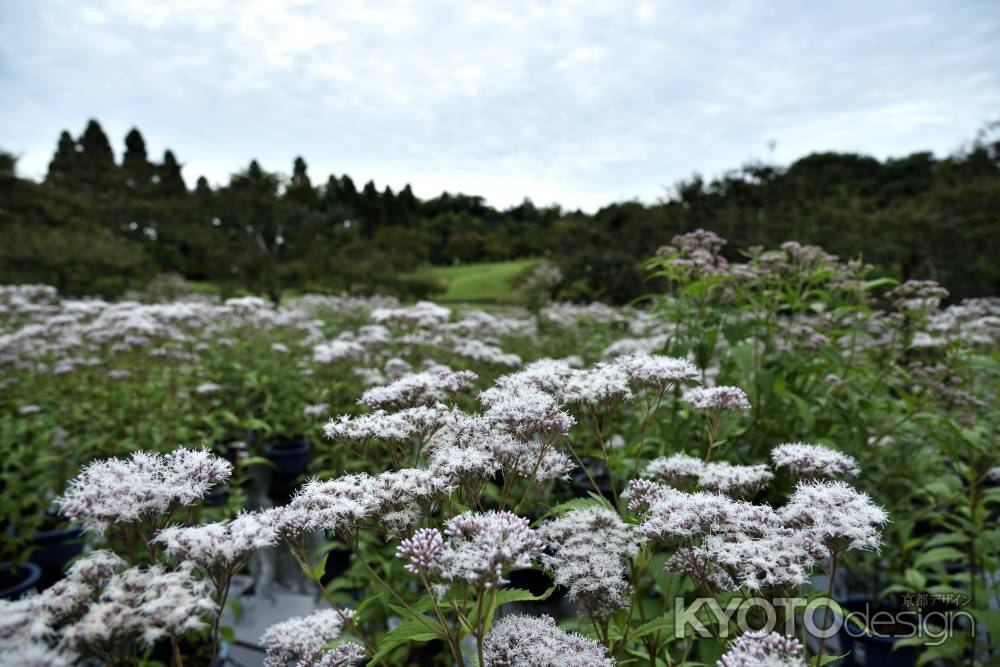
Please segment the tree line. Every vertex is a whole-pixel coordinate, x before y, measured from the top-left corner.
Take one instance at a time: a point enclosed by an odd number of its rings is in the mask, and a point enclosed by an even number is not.
[[[708,181],[698,175],[677,184],[658,203],[617,202],[592,213],[536,206],[529,200],[503,210],[489,206],[481,196],[447,193],[421,201],[407,184],[397,192],[368,182],[359,188],[348,175],[331,175],[325,183],[313,184],[303,157],[295,158],[290,176],[266,170],[255,160],[217,188],[201,177],[190,187],[172,150],[151,160],[139,129],[130,130],[119,162],[101,125],[92,119],[78,138],[63,131],[43,182],[18,177],[14,155],[0,151],[0,283],[45,282],[69,294],[117,295],[167,271],[229,290],[244,289],[278,298],[286,290],[399,294],[404,297],[430,295],[437,287],[413,272],[424,264],[448,265],[529,257],[546,258],[561,269],[562,280],[555,288],[557,298],[626,302],[649,291],[641,263],[675,235],[698,228],[710,229],[730,240],[730,247],[774,246],[788,239],[819,245],[845,258],[861,257],[889,276],[938,279],[958,297],[1000,294],[1000,141],[989,127],[966,147],[942,159],[925,152],[883,161],[857,154],[813,153],[785,167],[752,162]]]

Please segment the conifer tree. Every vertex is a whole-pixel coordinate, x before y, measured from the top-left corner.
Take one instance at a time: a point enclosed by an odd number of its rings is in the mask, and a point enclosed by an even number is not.
[[[151,181],[153,170],[152,166],[148,160],[147,152],[144,139],[138,129],[133,127],[125,137],[126,150],[123,156],[122,165],[126,178],[126,185],[136,190],[143,191]]]
[[[66,187],[71,187],[74,179],[79,171],[79,147],[68,131],[64,130],[60,135],[56,150],[49,164],[45,182],[51,185]]]
[[[158,192],[164,196],[175,196],[186,193],[187,189],[181,171],[181,166],[177,161],[172,151],[168,149],[165,151],[162,164],[158,167],[158,174],[159,178],[157,188]]]
[[[79,158],[80,181],[95,192],[102,194],[107,194],[114,189],[114,176],[117,169],[113,151],[107,136],[100,125],[96,120],[91,119],[88,123],[78,142],[80,147]]]

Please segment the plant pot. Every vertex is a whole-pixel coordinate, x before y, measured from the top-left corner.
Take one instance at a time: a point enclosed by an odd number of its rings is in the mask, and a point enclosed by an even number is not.
[[[263,449],[263,454],[275,464],[277,473],[286,477],[295,477],[305,471],[306,467],[307,455],[311,448],[310,443],[304,439],[298,438],[282,438],[269,442]]]
[[[62,578],[66,564],[84,552],[83,526],[71,525],[67,527],[38,532],[32,540],[31,544],[33,548],[30,558],[30,562],[41,567],[42,575],[38,585],[40,590],[44,590]]]
[[[209,660],[207,655],[210,651],[210,644],[193,645],[185,639],[180,639],[179,648],[184,659],[184,667],[206,667]],[[169,639],[161,639],[155,643],[149,656],[152,659],[164,665],[171,665],[173,660],[172,647]],[[227,664],[231,649],[229,642],[220,639],[217,657],[212,667],[223,667]],[[204,656],[194,654],[196,650],[200,653],[204,653]]]
[[[842,653],[849,653],[842,664],[863,667],[913,667],[918,657],[917,647],[906,646],[893,650],[897,642],[913,636],[918,631],[916,614],[906,622],[914,625],[896,625],[896,627],[880,622],[872,623],[876,614],[888,613],[894,616],[903,612],[912,612],[912,610],[859,597],[853,597],[839,603],[846,612],[859,612],[866,616],[868,626],[876,632],[870,633],[845,620],[840,618],[841,625],[838,635]]]
[[[327,554],[326,566],[323,577],[321,579],[321,585],[326,586],[337,578],[341,576],[350,568],[354,554],[348,549],[331,549]]]
[[[7,562],[0,564],[0,599],[14,600],[19,598],[36,586],[42,574],[41,568],[33,563],[20,563],[14,564]]]

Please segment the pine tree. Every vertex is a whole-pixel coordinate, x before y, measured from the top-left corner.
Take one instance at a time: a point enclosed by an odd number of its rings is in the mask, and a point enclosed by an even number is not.
[[[384,226],[386,216],[385,209],[382,199],[373,181],[368,181],[363,188],[359,202],[361,218],[363,223],[363,232],[366,237],[370,239]]]
[[[195,187],[195,193],[200,200],[206,200],[210,198],[212,194],[212,189],[206,177],[202,175],[197,179]]]
[[[182,167],[177,161],[172,151],[168,149],[165,151],[162,164],[158,168],[158,174],[157,191],[164,196],[175,196],[186,193],[187,189],[181,171]]]
[[[137,128],[132,128],[126,136],[125,141],[126,150],[123,156],[122,167],[126,175],[126,184],[131,188],[142,191],[151,183],[153,169],[148,159],[147,152],[144,139]]]
[[[69,132],[64,130],[61,134],[53,157],[49,164],[45,182],[49,184],[64,187],[71,187],[74,179],[78,175],[80,158],[78,145]]]
[[[307,165],[302,157],[297,157],[294,162],[293,167],[293,173],[288,187],[286,193],[287,198],[300,204],[311,207],[316,203],[317,196],[307,172]]]
[[[91,118],[78,142],[80,147],[79,157],[80,181],[92,190],[101,194],[108,194],[114,190],[114,178],[117,167],[112,149],[107,136],[97,121]]]

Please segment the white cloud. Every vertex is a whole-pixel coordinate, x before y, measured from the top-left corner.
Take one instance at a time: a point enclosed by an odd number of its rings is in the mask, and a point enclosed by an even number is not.
[[[865,151],[881,157],[924,149],[945,152],[973,134],[1000,106],[1000,5],[989,2],[854,2],[827,4],[729,2],[708,11],[697,3],[527,2],[369,2],[177,0],[170,2],[8,0],[0,27],[0,79],[7,102],[0,111],[0,145],[22,154],[21,171],[41,176],[61,128],[79,132],[88,117],[97,117],[118,145],[130,126],[138,124],[155,154],[169,145],[184,163],[189,181],[204,173],[218,183],[256,156],[269,168],[288,172],[294,155],[305,155],[316,182],[332,172],[399,188],[408,180],[422,197],[447,189],[482,194],[498,206],[516,203],[524,196],[591,209],[622,197],[657,198],[669,184],[696,171],[711,175],[767,153],[767,141],[777,140],[776,159],[789,161],[813,150]]]

